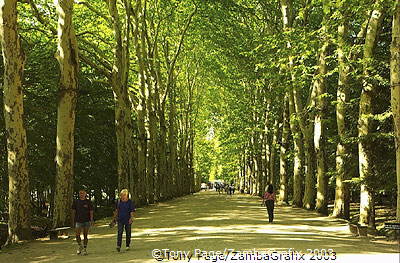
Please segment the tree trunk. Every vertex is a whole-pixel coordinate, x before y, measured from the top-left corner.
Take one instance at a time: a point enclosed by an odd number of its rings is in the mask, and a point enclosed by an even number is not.
[[[263,178],[262,185],[263,191],[266,188],[269,180],[270,175],[269,170],[269,165],[271,161],[270,159],[271,155],[271,145],[269,140],[270,136],[269,137],[270,121],[270,117],[271,99],[267,98],[265,102],[267,104],[266,109],[264,113],[264,128],[262,134],[263,153],[262,155],[263,159],[262,163]]]
[[[277,146],[276,145],[278,140],[279,132],[280,129],[279,124],[280,120],[276,119],[274,123],[272,138],[271,147],[271,152],[269,166],[269,184],[275,185],[276,164],[275,158],[276,154],[276,150]]]
[[[289,131],[289,111],[288,107],[289,101],[287,94],[285,96],[283,108],[283,129],[281,138],[280,153],[280,183],[279,198],[279,202],[283,203],[288,204],[288,166],[287,153],[288,149]]]
[[[11,243],[15,243],[21,240],[28,240],[32,238],[30,224],[30,216],[31,209],[30,204],[29,179],[26,156],[27,146],[26,132],[23,122],[23,94],[22,87],[25,56],[23,52],[17,30],[17,0],[0,1],[1,14],[0,12],[0,27],[2,51],[4,64],[4,79],[3,92],[5,125],[7,137],[8,166],[9,184],[9,209],[8,234],[7,244]]]
[[[338,46],[337,53],[338,51],[339,77],[337,92],[336,115],[338,131],[339,141],[337,145],[336,156],[336,171],[337,173],[336,178],[335,201],[332,216],[348,219],[350,215],[349,202],[350,204],[349,195],[348,183],[344,183],[344,180],[348,179],[349,170],[348,165],[348,145],[346,141],[347,126],[345,121],[345,117],[347,113],[346,104],[349,100],[349,80],[350,68],[345,59],[346,57],[344,52],[347,41],[346,41],[348,29],[347,17],[342,17],[343,21],[338,27]]]
[[[397,208],[396,212],[397,222],[400,222],[400,0],[396,0],[396,4],[393,17],[392,32],[391,55],[391,102],[393,114],[395,131],[396,155],[396,164],[397,186]]]
[[[304,150],[301,137],[302,138],[300,130],[298,125],[298,121],[296,118],[294,103],[293,93],[290,91],[289,99],[290,121],[290,127],[293,135],[294,149],[294,158],[293,177],[294,175],[293,184],[293,201],[292,205],[298,207],[302,207],[303,202],[303,184],[304,172],[303,168],[304,162]]]
[[[316,210],[320,213],[327,215],[328,213],[328,191],[327,158],[326,154],[327,148],[326,121],[327,123],[327,95],[326,97],[327,90],[326,86],[327,78],[326,76],[327,72],[327,63],[326,59],[328,55],[329,41],[328,36],[327,21],[329,16],[329,12],[324,12],[324,19],[322,29],[322,45],[319,52],[318,65],[318,73],[314,83],[317,95],[316,102],[316,111],[314,125],[314,141],[317,163],[317,191]]]
[[[161,187],[161,200],[163,200],[171,198],[171,197],[168,191],[170,183],[172,181],[168,180],[167,165],[167,130],[165,118],[165,110],[161,109],[159,113],[160,129],[160,140],[159,145],[160,149],[159,164],[159,176]]]
[[[373,177],[372,161],[373,151],[373,142],[368,136],[373,132],[371,127],[373,111],[372,112],[373,95],[376,88],[369,80],[371,77],[371,60],[373,60],[374,54],[374,49],[377,41],[378,33],[383,15],[381,8],[378,8],[373,11],[369,21],[368,27],[365,40],[364,48],[363,85],[360,100],[358,131],[359,141],[358,145],[359,149],[359,169],[361,182],[360,203],[360,218],[359,223],[362,225],[368,225],[375,228],[374,215],[373,189],[368,183]]]
[[[169,101],[169,126],[168,143],[169,151],[168,162],[169,172],[168,176],[171,183],[169,190],[171,196],[176,197],[178,192],[178,188],[181,187],[178,182],[177,167],[176,165],[177,161],[177,149],[176,134],[175,119],[176,113],[175,102],[176,104],[175,96],[175,92],[173,87],[169,94],[170,103]]]
[[[138,158],[137,165],[138,179],[139,197],[141,204],[148,204],[147,179],[146,159],[147,153],[147,140],[145,123],[146,113],[146,79],[144,55],[144,40],[141,36],[141,28],[144,17],[143,19],[142,1],[138,0],[136,6],[136,11],[134,14],[134,39],[136,55],[138,62],[139,74],[138,72],[139,85],[139,89],[137,109],[136,108],[137,114],[138,140]]]
[[[118,163],[117,167],[118,181],[118,186],[119,190],[126,188],[129,188],[129,178],[133,176],[130,172],[135,171],[130,167],[134,165],[130,155],[132,153],[133,145],[132,147],[133,141],[132,137],[133,131],[131,116],[132,109],[131,108],[132,103],[131,102],[128,93],[127,83],[128,79],[129,54],[128,43],[123,44],[123,40],[120,19],[117,7],[116,0],[109,0],[109,11],[113,24],[113,32],[115,40],[113,68],[111,74],[111,85],[114,93],[115,103],[115,120],[117,144],[117,155]],[[129,28],[126,32],[128,38]],[[129,15],[127,19],[129,20]]]
[[[59,227],[69,225],[71,221],[71,210],[73,195],[73,184],[74,176],[73,172],[74,150],[74,139],[75,113],[77,97],[78,79],[79,64],[78,55],[78,48],[75,34],[72,22],[73,4],[73,0],[55,0],[58,16],[58,50],[56,56],[60,66],[60,79],[58,97],[57,132],[57,141],[56,164],[57,170],[53,227]]]
[[[314,157],[314,149],[312,133],[312,126],[307,121],[303,108],[301,100],[299,87],[293,86],[289,96],[290,124],[293,136],[295,157],[294,155],[294,184],[293,205],[301,208],[302,204],[305,208],[310,209],[314,207],[315,199]],[[292,0],[280,0],[283,19],[284,30],[287,31],[292,28],[293,20],[293,7]],[[294,73],[292,72],[294,64],[293,57],[289,57],[289,65],[292,83],[296,83]],[[305,189],[303,198],[302,199],[303,190],[303,170],[304,162],[303,155],[305,158],[305,165],[306,169],[305,180]],[[290,42],[287,43],[287,48],[291,48]],[[298,116],[298,120],[293,119]]]
[[[148,86],[149,92],[147,103],[147,109],[149,124],[149,131],[148,154],[148,181],[147,185],[149,186],[149,204],[154,203],[155,197],[158,193],[155,191],[158,187],[155,187],[158,182],[156,179],[156,151],[157,129],[157,119],[153,103],[153,95],[151,90],[151,86]]]
[[[315,172],[315,152],[313,136],[313,127],[311,122],[310,124],[308,119],[304,116],[304,109],[302,105],[298,87],[294,88],[294,102],[295,106],[296,114],[300,115],[299,118],[299,126],[302,133],[303,137],[305,161],[305,181],[303,203],[303,207],[307,209],[314,209],[315,205],[316,195],[316,191],[315,187],[316,183]],[[311,114],[307,114],[310,119],[312,118]],[[315,95],[312,95],[312,101],[315,97]]]

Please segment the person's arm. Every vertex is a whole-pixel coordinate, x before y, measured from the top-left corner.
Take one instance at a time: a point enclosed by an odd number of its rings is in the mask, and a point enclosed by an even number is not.
[[[89,201],[89,210],[90,222],[94,222],[94,210],[92,202]]]
[[[133,210],[130,214],[129,224],[132,224],[133,220],[136,216],[134,211]]]
[[[136,216],[135,210],[136,211],[135,207],[132,201],[131,202],[131,210],[130,215],[129,224],[132,224],[133,221]]]
[[[92,210],[90,210],[90,222],[94,222],[94,211]]]

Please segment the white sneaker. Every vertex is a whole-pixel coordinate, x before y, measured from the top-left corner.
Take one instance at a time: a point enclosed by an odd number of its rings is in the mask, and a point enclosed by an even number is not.
[[[77,255],[80,255],[83,249],[84,248],[80,245],[78,248],[77,253],[76,251]]]
[[[129,251],[130,249],[130,247],[126,247],[126,251]]]

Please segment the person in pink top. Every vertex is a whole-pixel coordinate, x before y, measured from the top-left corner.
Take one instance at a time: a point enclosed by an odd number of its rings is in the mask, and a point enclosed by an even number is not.
[[[270,183],[270,185],[268,185],[267,190],[264,194],[263,196],[263,200],[267,208],[269,219],[269,223],[272,223],[273,221],[274,216],[273,212],[274,210],[275,194],[273,190],[273,187]]]

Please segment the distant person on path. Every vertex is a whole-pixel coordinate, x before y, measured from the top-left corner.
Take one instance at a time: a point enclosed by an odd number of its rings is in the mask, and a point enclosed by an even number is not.
[[[131,236],[131,226],[133,221],[135,209],[134,203],[129,198],[129,192],[127,189],[123,189],[120,193],[120,198],[116,204],[114,213],[113,222],[117,222],[118,227],[117,238],[117,251],[120,252],[121,248],[123,231],[125,228],[126,240],[126,250],[130,250]]]
[[[215,184],[215,188],[218,193],[219,195],[220,193],[220,189],[221,187],[219,183],[217,181]]]
[[[269,219],[269,223],[271,223],[273,222],[274,214],[274,210],[275,194],[273,190],[273,186],[271,184],[269,185],[268,186],[267,191],[264,193],[263,197],[263,201],[265,204],[267,208]]]
[[[233,181],[231,181],[231,184],[229,186],[229,195],[233,195],[235,190],[235,187]]]
[[[81,189],[79,192],[79,199],[74,200],[72,207],[72,225],[75,226],[76,238],[78,244],[78,248],[77,253],[79,256],[80,254],[87,255],[88,235],[89,229],[93,222],[93,206],[90,200],[87,199],[87,194],[85,190]],[[81,238],[81,232],[83,232],[84,239],[82,247]]]

